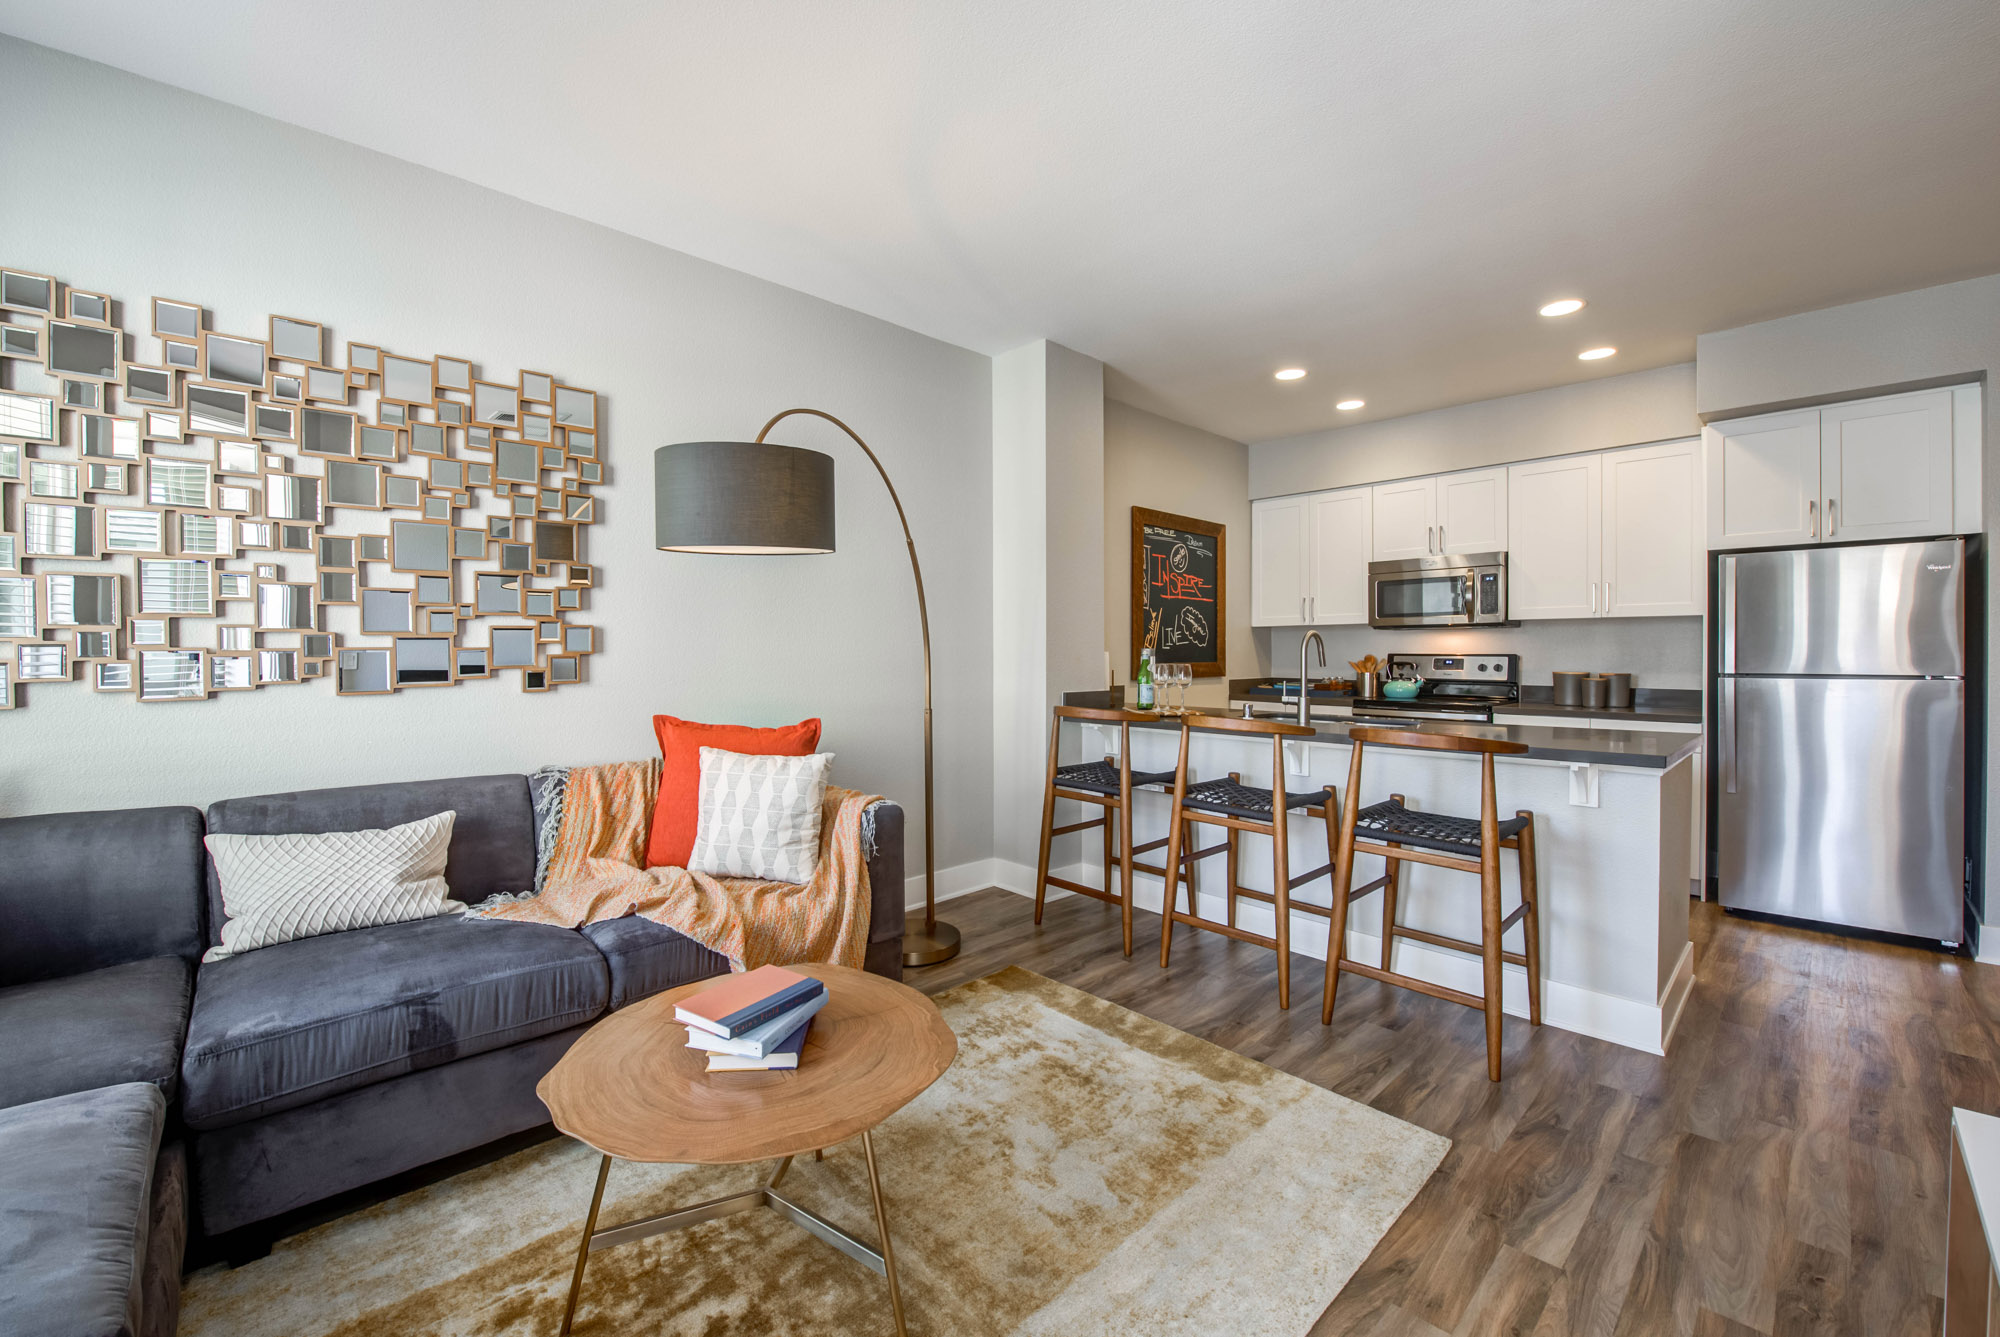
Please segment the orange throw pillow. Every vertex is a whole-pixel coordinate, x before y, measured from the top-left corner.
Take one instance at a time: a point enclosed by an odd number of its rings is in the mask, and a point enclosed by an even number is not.
[[[750,755],[804,756],[817,750],[822,721],[814,717],[789,726],[764,728],[699,723],[659,714],[652,719],[663,759],[661,782],[646,854],[647,867],[670,866],[685,867],[692,853],[697,831],[700,749],[705,746]]]

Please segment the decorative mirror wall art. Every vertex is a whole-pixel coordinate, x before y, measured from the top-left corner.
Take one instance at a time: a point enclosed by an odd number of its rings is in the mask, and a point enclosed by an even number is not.
[[[513,676],[519,689],[535,693],[582,681],[600,634],[579,619],[598,576],[585,551],[605,470],[598,394],[530,369],[503,378],[474,360],[339,340],[326,322],[278,313],[243,329],[219,330],[200,302],[157,296],[141,308],[27,269],[0,268],[0,711],[19,707],[46,682],[165,703],[321,680],[339,695],[373,695]],[[135,311],[144,331],[123,328]]]

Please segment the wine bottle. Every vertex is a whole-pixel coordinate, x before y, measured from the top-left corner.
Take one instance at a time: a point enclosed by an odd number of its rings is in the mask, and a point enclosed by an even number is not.
[[[1137,698],[1136,705],[1139,710],[1153,710],[1156,705],[1155,684],[1153,670],[1153,651],[1150,647],[1142,650],[1138,675],[1134,678]]]

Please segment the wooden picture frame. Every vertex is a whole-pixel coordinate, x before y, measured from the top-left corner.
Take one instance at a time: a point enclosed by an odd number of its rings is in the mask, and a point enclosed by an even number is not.
[[[1227,676],[1227,611],[1226,526],[1192,517],[1134,506],[1131,521],[1131,610],[1129,671],[1135,679],[1154,608],[1174,616],[1176,627],[1162,637],[1198,635],[1198,623],[1205,621],[1210,656],[1188,659],[1177,654],[1164,658],[1156,650],[1156,662],[1191,663],[1196,679]],[[1158,553],[1159,563],[1149,562],[1148,527],[1212,542],[1213,554],[1212,601],[1199,587],[1210,583],[1197,547],[1186,566],[1179,568],[1170,553]],[[1212,603],[1212,617],[1201,617],[1203,606]],[[1153,551],[1161,547],[1162,536],[1154,535]],[[1148,571],[1149,565],[1163,565],[1162,571]]]
[[[198,345],[205,325],[204,308],[199,304],[154,296],[151,301],[151,334],[157,338]],[[163,324],[161,317],[163,307],[181,317],[191,316],[191,319],[176,319]]]
[[[273,313],[268,320],[267,345],[271,359],[312,367],[326,367],[325,331],[323,323]],[[311,358],[289,348],[280,348],[281,342],[290,342],[300,331],[309,330],[314,349]]]

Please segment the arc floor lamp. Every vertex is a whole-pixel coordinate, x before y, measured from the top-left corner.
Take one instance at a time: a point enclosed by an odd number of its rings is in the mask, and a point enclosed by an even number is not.
[[[922,573],[904,509],[884,466],[866,442],[846,423],[822,410],[794,407],[768,420],[753,442],[692,442],[661,446],[655,452],[656,547],[668,551],[741,555],[825,554],[835,550],[835,480],[833,458],[821,452],[769,442],[765,438],[781,420],[799,415],[821,418],[839,428],[858,445],[880,475],[901,522],[912,569],[922,637],[923,681],[925,916],[922,934],[905,933],[904,966],[924,966],[948,960],[960,951],[959,930],[936,919],[931,651]]]

